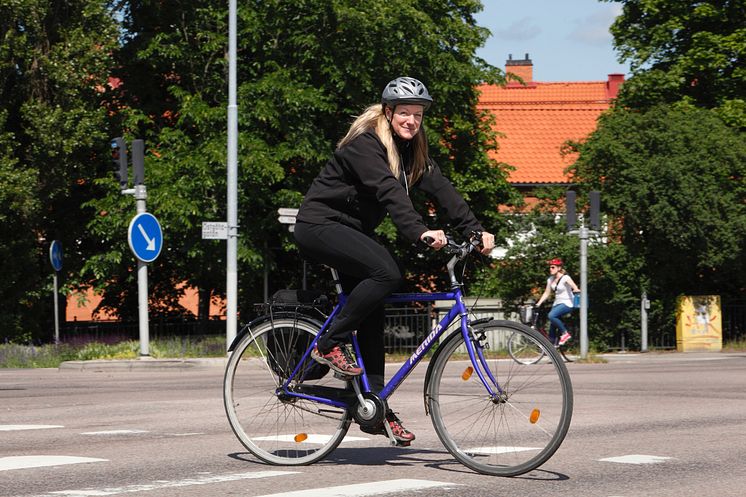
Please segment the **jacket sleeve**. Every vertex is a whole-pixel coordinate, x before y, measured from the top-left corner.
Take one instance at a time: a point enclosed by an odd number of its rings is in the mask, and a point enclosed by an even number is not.
[[[389,213],[394,223],[402,234],[412,242],[416,242],[423,233],[428,230],[419,213],[415,210],[405,189],[390,171],[385,147],[373,133],[364,133],[347,145],[341,153],[347,166],[358,178],[363,187],[374,193],[377,200]]]
[[[461,232],[464,236],[468,236],[474,230],[481,231],[485,230],[476,218],[468,205],[449,180],[443,176],[439,166],[433,161],[431,161],[431,166],[425,173],[422,178],[418,187],[433,198],[449,219],[455,223],[455,228]]]

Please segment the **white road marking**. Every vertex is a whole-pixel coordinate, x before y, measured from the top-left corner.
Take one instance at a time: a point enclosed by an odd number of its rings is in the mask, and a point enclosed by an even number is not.
[[[35,456],[13,456],[0,458],[0,471],[19,469],[34,468],[94,462],[104,462],[108,461],[107,459],[67,456],[52,456],[39,455]]]
[[[7,431],[26,430],[45,429],[60,428],[65,427],[61,425],[0,425],[0,431]]]
[[[613,457],[601,459],[599,460],[603,462],[608,462],[630,464],[653,464],[665,462],[665,461],[673,458],[669,457],[648,455],[626,455],[624,456]]]
[[[468,453],[491,454],[503,454],[519,452],[528,451],[532,451],[541,450],[541,448],[525,447],[517,447],[495,446],[486,446],[484,447],[478,447],[467,450],[464,451]]]
[[[408,491],[439,487],[448,487],[455,486],[458,484],[433,481],[412,479],[399,479],[397,480],[372,482],[368,483],[311,489],[264,495],[259,497],[358,497],[375,496],[393,493],[402,493]]]
[[[81,435],[118,435],[133,434],[148,433],[148,430],[107,430],[109,431],[86,432],[81,433]]]
[[[306,439],[297,443],[317,444],[322,445],[327,443],[331,439],[331,435],[308,434]],[[294,442],[296,435],[291,435],[277,435],[262,437],[253,437],[252,440],[263,441],[290,442]],[[345,436],[342,442],[352,442],[369,440],[368,438],[349,436]]]
[[[298,473],[294,471],[260,471],[254,472],[203,476],[181,480],[159,480],[149,484],[137,484],[120,487],[108,487],[96,489],[90,488],[86,489],[55,491],[34,497],[57,497],[61,496],[72,497],[81,497],[106,496],[140,492],[144,492],[155,491],[163,489],[185,487],[251,479],[285,476]]]

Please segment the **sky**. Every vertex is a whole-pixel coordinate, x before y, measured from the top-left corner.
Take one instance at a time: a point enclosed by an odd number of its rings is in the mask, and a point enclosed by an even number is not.
[[[477,24],[489,29],[492,34],[483,47],[476,54],[492,65],[504,69],[506,61],[511,53],[514,59],[523,59],[527,52],[533,64],[533,80],[541,82],[568,81],[604,81],[610,73],[629,74],[629,63],[620,64],[613,48],[613,39],[608,29],[616,16],[621,13],[621,4],[602,2],[595,0],[482,0],[485,9],[476,16]]]

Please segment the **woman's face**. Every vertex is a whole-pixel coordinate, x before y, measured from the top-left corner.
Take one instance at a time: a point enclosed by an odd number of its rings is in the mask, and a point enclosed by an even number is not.
[[[556,276],[561,267],[562,266],[554,265],[550,265],[549,267],[550,275],[552,276]]]
[[[392,110],[387,107],[386,112],[388,118],[395,133],[403,140],[411,140],[418,132],[420,128],[424,114],[424,106],[413,104],[402,104],[396,106],[392,115]]]

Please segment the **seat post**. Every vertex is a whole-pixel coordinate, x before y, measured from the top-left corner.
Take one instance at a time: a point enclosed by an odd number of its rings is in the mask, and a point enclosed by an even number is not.
[[[331,267],[329,268],[332,274],[332,280],[335,286],[336,292],[340,295],[341,295],[343,291],[337,270]]]

